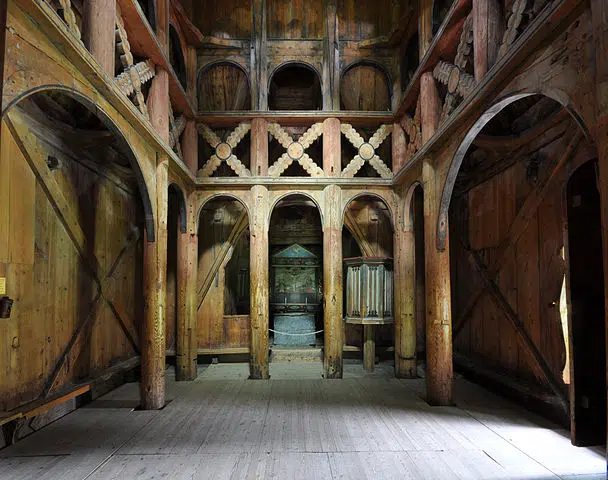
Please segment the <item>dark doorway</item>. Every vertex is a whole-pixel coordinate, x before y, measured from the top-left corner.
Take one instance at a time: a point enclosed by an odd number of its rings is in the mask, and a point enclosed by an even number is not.
[[[571,436],[573,444],[579,446],[600,445],[606,442],[606,365],[604,295],[600,198],[597,183],[597,160],[585,164],[572,175],[567,187],[567,207],[569,275],[570,322],[572,357],[571,370],[573,375],[571,387]]]

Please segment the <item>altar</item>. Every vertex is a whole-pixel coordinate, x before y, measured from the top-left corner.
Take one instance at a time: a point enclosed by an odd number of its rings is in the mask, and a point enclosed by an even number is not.
[[[316,318],[320,310],[322,298],[321,265],[318,256],[311,251],[298,244],[294,244],[272,255],[271,260],[271,279],[270,306],[273,325],[275,345],[316,345],[315,329]]]

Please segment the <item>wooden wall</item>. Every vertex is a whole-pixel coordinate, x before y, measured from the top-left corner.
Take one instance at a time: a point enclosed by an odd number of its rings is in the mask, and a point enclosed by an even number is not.
[[[16,112],[11,112],[11,121],[20,130],[12,132],[2,123],[0,162],[0,276],[7,276],[7,294],[15,300],[11,318],[0,320],[0,336],[4,339],[0,344],[0,410],[5,411],[37,399],[72,339],[76,341],[68,356],[76,361],[65,363],[55,384],[58,389],[76,380],[95,375],[121,359],[135,355],[134,345],[127,339],[127,330],[137,343],[141,309],[142,249],[140,229],[142,216],[139,199],[134,185],[116,178],[110,170],[78,156],[65,154],[34,135],[25,122]],[[105,283],[107,301],[95,301],[98,290],[93,274]],[[61,214],[74,219],[78,225],[67,225],[59,219],[57,204],[67,204]],[[76,248],[73,238],[80,228],[83,235],[84,250]],[[48,154],[58,158],[58,167],[50,171],[47,166]],[[29,163],[34,163],[45,178],[43,186]],[[86,327],[76,336],[79,324]]]
[[[564,244],[563,204],[563,181],[549,190],[500,270],[497,283],[512,309],[517,313],[527,332],[549,365],[554,377],[561,382],[565,361],[565,345],[561,325],[559,302],[565,271],[562,248]],[[494,269],[498,247],[504,242],[523,203],[536,186],[530,178],[528,161],[521,161],[502,173],[474,188],[466,195],[453,199],[450,222],[451,226],[450,238],[452,266],[453,318],[455,323],[471,296],[481,283],[479,276],[471,267],[460,238],[468,236],[472,250],[479,253],[485,264]],[[536,363],[518,341],[518,334],[487,291],[481,298],[461,332],[455,339],[454,352],[483,360],[489,366],[493,366],[513,376],[546,384],[545,380]],[[565,147],[562,138],[545,151],[547,155],[559,155]]]
[[[372,2],[365,2],[353,0],[340,0],[338,3],[339,25],[339,34],[341,40],[350,40],[357,41],[372,38],[383,35],[389,35],[395,24],[399,19],[400,2],[395,2],[391,0],[379,0]]]
[[[271,39],[279,38],[284,39],[319,39],[323,38],[323,25],[325,20],[323,6],[323,0],[267,0],[267,18],[268,38]]]
[[[388,78],[384,72],[375,66],[367,64],[361,64],[348,69],[344,74],[341,80],[341,109],[346,110],[369,111],[389,111],[391,108],[391,98]]]
[[[194,18],[194,23],[204,35],[208,35],[222,38],[245,39],[251,36],[252,11],[251,4],[251,0],[226,0],[222,1],[212,0],[201,1],[193,2]]]

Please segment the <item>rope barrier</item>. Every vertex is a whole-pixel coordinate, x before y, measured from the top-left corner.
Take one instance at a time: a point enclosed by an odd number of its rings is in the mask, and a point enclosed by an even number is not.
[[[304,333],[290,333],[277,331],[269,328],[269,331],[279,334],[289,336],[306,336],[320,333],[324,331],[324,329],[319,330],[314,332]]]

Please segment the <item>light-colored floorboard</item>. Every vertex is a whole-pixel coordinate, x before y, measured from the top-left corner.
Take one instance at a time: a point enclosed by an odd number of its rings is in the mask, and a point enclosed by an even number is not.
[[[605,477],[605,462],[601,449],[573,448],[565,430],[457,377],[454,407],[431,407],[424,401],[424,380],[395,380],[390,365],[382,364],[372,373],[363,371],[360,364],[346,363],[344,380],[323,380],[320,363],[273,363],[270,381],[249,381],[247,364],[219,364],[200,369],[196,382],[176,382],[170,369],[166,374],[168,405],[158,412],[132,411],[139,398],[138,384],[127,384],[0,453],[0,480],[95,479],[297,479],[519,479],[542,480],[556,479],[597,480]]]

